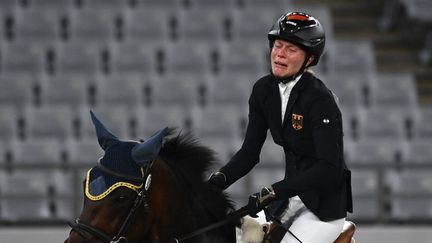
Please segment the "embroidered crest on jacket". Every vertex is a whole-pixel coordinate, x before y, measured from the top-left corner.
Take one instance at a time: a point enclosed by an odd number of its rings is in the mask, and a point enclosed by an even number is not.
[[[296,130],[301,130],[303,127],[303,115],[295,114],[293,112],[292,117],[292,127]]]

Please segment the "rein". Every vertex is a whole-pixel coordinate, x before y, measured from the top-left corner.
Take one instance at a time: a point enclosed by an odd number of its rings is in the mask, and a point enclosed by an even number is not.
[[[179,243],[197,236],[209,231],[217,228],[228,223],[241,218],[249,214],[249,211],[246,205],[243,207],[235,211],[228,214],[226,218],[222,220],[204,227],[177,238],[174,238],[170,241],[173,243]]]
[[[75,231],[82,236],[86,238],[85,233],[89,234],[107,243],[128,243],[127,237],[122,236],[129,226],[136,211],[143,203],[146,211],[148,210],[148,190],[151,183],[151,175],[150,171],[154,162],[152,161],[146,168],[143,178],[138,177],[134,177],[118,173],[111,170],[105,167],[101,164],[98,164],[97,167],[107,174],[124,179],[131,181],[144,183],[144,186],[140,190],[137,195],[134,201],[133,205],[119,230],[117,234],[112,238],[107,234],[101,230],[84,222],[78,218],[74,221],[68,223],[71,228]]]

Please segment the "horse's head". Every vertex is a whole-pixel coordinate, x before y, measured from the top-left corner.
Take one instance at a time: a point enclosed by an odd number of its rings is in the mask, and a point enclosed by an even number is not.
[[[83,208],[80,217],[70,223],[72,229],[66,243],[104,242],[108,243],[123,242],[141,242],[164,243],[214,222],[223,219],[232,206],[225,194],[206,183],[205,173],[214,161],[213,151],[199,145],[189,136],[178,136],[165,140],[163,139],[169,132],[167,128],[161,130],[144,142],[128,141],[122,141],[114,135],[91,113],[99,144],[104,151],[104,155],[99,161],[97,165],[88,171],[84,184],[85,194]],[[227,240],[232,232],[233,226],[225,226],[198,236],[189,242],[231,242]]]
[[[146,141],[142,143],[134,141],[122,141],[110,132],[91,111],[92,120],[95,126],[99,144],[104,151],[104,156],[99,160],[97,165],[88,171],[84,184],[85,198],[82,213],[76,220],[70,223],[72,229],[68,239],[64,243],[93,242],[137,242],[142,241],[143,232],[151,230],[151,217],[149,207],[151,200],[158,200],[163,196],[151,187],[152,178],[165,177],[169,182],[169,175],[164,174],[167,170],[154,169],[161,166],[156,160],[164,138],[167,133],[167,128],[161,130]],[[130,227],[132,223],[141,227]],[[153,171],[158,171],[154,175]]]

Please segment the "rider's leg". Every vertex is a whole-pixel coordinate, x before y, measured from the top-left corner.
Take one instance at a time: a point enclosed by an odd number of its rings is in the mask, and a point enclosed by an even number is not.
[[[266,217],[264,211],[259,211],[261,212],[257,213],[258,218],[255,218],[255,220],[256,220],[262,225],[267,224],[265,223],[269,223],[266,221]]]
[[[306,210],[297,217],[289,228],[289,231],[285,235],[281,242],[282,243],[329,243],[334,242],[340,234],[344,225],[345,219],[340,219],[326,222],[322,221],[309,210]]]

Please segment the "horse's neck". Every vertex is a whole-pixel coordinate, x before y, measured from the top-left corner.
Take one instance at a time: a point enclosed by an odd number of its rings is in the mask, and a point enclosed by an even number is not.
[[[191,184],[190,180],[180,173],[174,173],[168,165],[163,161],[159,161],[153,165],[155,166],[152,175],[154,181],[150,199],[153,203],[151,209],[154,220],[153,233],[157,236],[154,242],[166,242],[162,240],[171,240],[165,238],[165,236],[176,237],[180,237],[215,222],[221,215],[212,215],[215,213],[210,211],[205,207],[208,203],[207,198],[201,198],[200,192],[196,191],[195,185]],[[205,234],[203,234],[189,240],[188,242],[205,243],[215,243],[226,242],[226,240],[220,240],[221,236]]]
[[[158,161],[154,166],[152,173],[152,185],[149,194],[150,205],[149,215],[154,223],[152,226],[152,235],[156,236],[155,242],[159,242],[166,236],[177,236],[186,232],[193,231],[196,227],[196,218],[193,213],[197,209],[190,205],[187,195],[178,188],[182,188],[176,177],[167,165],[163,161]]]

